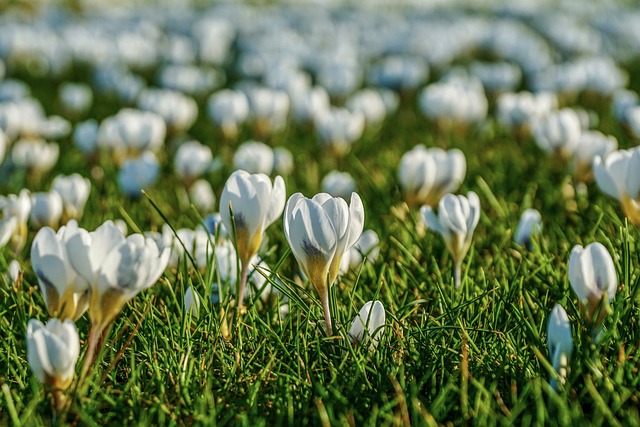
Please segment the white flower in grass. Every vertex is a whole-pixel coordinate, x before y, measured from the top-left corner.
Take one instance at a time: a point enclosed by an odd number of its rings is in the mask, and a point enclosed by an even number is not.
[[[54,142],[48,143],[41,139],[25,139],[23,138],[15,142],[12,147],[11,156],[13,163],[17,166],[39,174],[44,174],[53,168],[58,160],[59,154],[59,145]]]
[[[233,173],[227,181],[221,195],[219,208],[222,220],[234,243],[242,266],[242,271],[240,282],[239,300],[241,305],[244,298],[244,290],[251,259],[255,256],[262,242],[264,230],[282,215],[286,197],[284,180],[279,175],[274,179],[273,184],[268,176],[263,174],[250,174],[242,169]]]
[[[205,173],[211,164],[213,157],[211,149],[197,141],[193,140],[181,143],[176,152],[174,159],[174,170],[179,179],[188,185]]]
[[[455,192],[460,186],[466,174],[466,161],[464,153],[456,148],[446,151],[436,147],[427,149],[424,145],[419,144],[402,156],[398,168],[398,178],[406,200],[410,206],[420,205],[424,204],[435,207],[444,194]]]
[[[330,110],[331,104],[329,95],[327,91],[324,87],[316,86],[299,93],[291,94],[292,113],[294,120],[300,123],[313,122],[319,117]]]
[[[357,193],[352,193],[350,206],[341,198],[335,198],[325,193],[316,194],[312,199],[305,198],[301,193],[296,193],[290,197],[285,209],[284,222],[285,235],[294,255],[304,274],[312,284],[318,293],[323,307],[328,334],[332,335],[332,326],[329,305],[329,288],[333,283],[338,275],[342,256],[358,239],[362,233],[364,221],[364,209],[360,198]]]
[[[189,188],[188,193],[190,202],[199,210],[203,212],[208,212],[213,209],[216,201],[216,198],[210,183],[204,179],[200,179],[193,182]]]
[[[222,221],[222,218],[219,212],[215,212],[206,216],[203,220],[205,226],[207,231],[212,235],[218,235],[219,238],[224,239],[228,239],[229,235]]]
[[[11,243],[11,247],[14,252],[19,253],[26,243],[27,237],[27,222],[29,218],[31,210],[31,199],[29,191],[23,188],[18,195],[12,194],[5,196],[0,196],[0,209],[2,212],[2,219],[0,225],[0,241],[4,241],[7,233],[10,233],[9,239]]]
[[[216,245],[215,250],[215,255],[217,271],[221,281],[220,285],[226,285],[228,290],[232,295],[236,295],[236,285],[238,278],[237,254],[231,242],[223,240]],[[247,285],[243,297],[244,301],[253,297],[259,291],[260,297],[265,302],[271,293],[271,287],[270,283],[261,273],[258,269],[267,275],[271,272],[268,265],[256,255],[250,260],[247,276]]]
[[[59,101],[66,115],[75,118],[85,115],[89,110],[93,102],[93,93],[90,86],[86,84],[79,83],[65,82],[59,87],[58,94]]]
[[[372,89],[363,89],[351,95],[346,102],[346,107],[352,111],[359,111],[364,115],[366,124],[368,126],[376,125],[384,121],[387,113],[386,106],[381,93],[379,91]]]
[[[573,349],[571,326],[565,310],[561,305],[556,304],[548,318],[547,325],[547,335],[549,354],[552,365],[559,377],[560,385],[564,385],[568,373],[569,365]],[[550,384],[553,389],[557,390],[559,386],[555,377],[550,378]]]
[[[154,153],[150,152],[144,152],[141,156],[135,159],[126,159],[118,173],[118,182],[122,191],[129,197],[136,198],[141,196],[141,191],[153,185],[158,177],[160,171],[160,167]]]
[[[249,116],[249,103],[246,95],[242,92],[229,89],[224,89],[211,95],[208,100],[207,105],[208,115],[213,122],[221,128],[225,137],[231,139],[235,139],[239,131],[239,127],[246,122]]]
[[[442,235],[446,245],[454,260],[455,286],[459,287],[461,283],[461,265],[464,258],[470,247],[474,231],[478,223],[480,215],[480,202],[476,192],[469,192],[466,197],[461,195],[446,194],[439,202],[437,217],[431,207],[424,205],[420,211],[423,219],[428,227]]]
[[[542,219],[539,211],[535,209],[526,209],[521,216],[514,236],[514,240],[518,245],[524,246],[528,249],[531,249],[533,236],[539,235],[542,229]]]
[[[499,122],[503,125],[512,129],[528,128],[532,123],[545,116],[557,107],[558,102],[556,94],[549,92],[542,92],[534,94],[529,92],[521,92],[517,93],[507,92],[499,96],[497,102],[497,117]]]
[[[45,325],[35,319],[31,319],[28,324],[26,336],[27,340],[27,359],[30,367],[37,379],[42,383],[60,389],[66,389],[72,381],[80,351],[79,337],[75,324],[70,320],[61,321],[57,319],[52,319]]]
[[[44,192],[32,193],[31,198],[31,203],[30,220],[37,230],[45,225],[53,228],[57,228],[60,222],[63,212],[63,201],[59,194],[55,191],[51,191],[49,192]]]
[[[186,291],[184,295],[184,307],[185,313],[187,313],[191,316],[195,318],[199,317],[200,307],[201,305],[200,298],[196,291],[190,286]]]
[[[0,128],[0,165],[4,159],[6,152],[8,144],[8,139],[3,131],[1,127]]]
[[[74,220],[66,226],[61,227],[56,234],[50,227],[44,227],[36,234],[31,247],[31,257],[32,267],[37,277],[40,288],[50,315],[59,318],[77,320],[87,310],[89,303],[90,291],[87,279],[77,274],[72,266],[67,249],[67,243],[71,237],[80,232]]]
[[[138,97],[137,105],[141,110],[150,111],[160,116],[164,121],[168,130],[174,134],[187,131],[192,126],[196,119],[198,114],[198,106],[194,99],[179,92],[167,89],[144,89]]]
[[[98,147],[98,137],[99,127],[98,122],[94,119],[89,119],[87,120],[76,124],[73,133],[73,140],[74,146],[80,150],[84,155],[89,156],[93,155],[96,151]]]
[[[340,172],[335,170],[328,173],[322,180],[321,185],[322,191],[327,193],[334,197],[341,197],[346,200],[351,194],[356,191],[356,183],[352,176],[347,172]]]
[[[274,159],[274,173],[281,175],[286,175],[290,174],[293,170],[294,166],[294,162],[292,153],[287,149],[283,147],[276,147],[273,149]]]
[[[81,229],[67,240],[67,250],[71,264],[78,274],[87,280],[91,289],[89,315],[94,325],[101,329],[107,326],[127,302],[143,290],[155,284],[166,269],[170,253],[169,247],[161,251],[155,241],[140,234],[133,234],[125,238],[112,221],[108,221],[92,232]]]
[[[418,98],[419,108],[426,117],[444,123],[458,123],[467,124],[480,122],[486,117],[488,109],[488,102],[481,84],[479,80],[467,78],[458,78],[454,77],[449,80],[430,84],[421,91]]]
[[[365,257],[368,263],[374,263],[378,258],[380,250],[379,243],[380,245],[380,240],[377,234],[374,230],[365,230],[357,241],[349,250],[350,255],[349,258],[350,267],[353,268],[360,265]]]
[[[605,158],[596,155],[593,164],[593,169],[596,182],[601,191],[617,200],[621,203],[623,211],[630,222],[636,226],[640,226],[640,172],[640,146],[629,150],[622,150],[614,151]]]
[[[249,102],[250,112],[259,133],[264,135],[283,130],[285,128],[290,108],[290,99],[286,92],[278,90],[274,90],[264,87],[257,87],[250,87],[246,92],[247,98]]]
[[[598,131],[585,131],[580,134],[577,146],[572,158],[572,165],[574,177],[578,182],[589,182],[593,180],[593,172],[592,165],[595,157],[599,156],[604,158],[612,152],[616,150],[618,145],[617,140],[614,136],[608,136]]]
[[[84,178],[80,175],[75,173],[67,176],[59,175],[54,178],[52,185],[52,189],[60,195],[63,205],[63,223],[65,223],[70,219],[79,219],[82,217],[86,203],[88,199],[91,188],[91,182],[88,178]]]
[[[361,343],[365,345],[369,342],[369,351],[373,351],[377,348],[378,344],[384,333],[384,327],[386,320],[386,316],[383,304],[377,301],[368,301],[360,310],[358,314],[352,322],[349,332],[349,339],[354,343]]]
[[[560,110],[554,111],[543,117],[534,124],[533,131],[534,138],[539,147],[551,154],[559,156],[562,158],[569,158],[573,155],[577,148],[581,132],[581,124],[579,114],[574,110],[566,108]]]
[[[98,146],[112,150],[118,162],[130,154],[136,155],[147,150],[159,152],[163,147],[167,129],[162,117],[153,112],[126,108],[121,110],[115,115],[103,120],[99,127],[97,138]]]
[[[572,287],[588,320],[594,322],[596,326],[600,324],[606,315],[608,310],[607,304],[600,304],[604,302],[609,302],[614,298],[618,285],[618,281],[614,263],[611,256],[605,247],[600,242],[595,242],[583,247],[577,244],[572,250],[569,261],[569,279]],[[607,301],[602,300],[606,297]]]
[[[261,142],[255,141],[246,141],[237,148],[234,154],[233,161],[234,169],[244,170],[249,173],[261,173],[269,176],[274,170],[275,158],[274,151],[267,145]]]
[[[317,136],[321,144],[328,147],[335,153],[339,155],[343,155],[350,151],[351,145],[362,136],[364,131],[365,119],[364,114],[359,111],[351,111],[347,109],[334,107],[317,117],[314,122]]]

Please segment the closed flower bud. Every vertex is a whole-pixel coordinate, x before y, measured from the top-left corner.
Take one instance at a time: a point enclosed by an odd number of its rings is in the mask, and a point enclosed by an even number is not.
[[[380,301],[367,301],[352,322],[349,332],[349,337],[352,342],[365,344],[369,342],[369,351],[374,351],[377,347],[380,340],[383,334],[386,317],[383,305]]]
[[[446,245],[453,258],[455,267],[455,285],[459,288],[461,281],[461,264],[463,259],[470,247],[474,230],[478,223],[480,215],[480,202],[478,197],[475,192],[469,192],[467,196],[448,194],[441,199],[438,208],[438,212],[437,216],[430,206],[423,206],[420,211],[423,219],[427,226],[442,235]]]
[[[27,359],[34,374],[41,383],[60,389],[66,389],[72,381],[80,351],[79,337],[74,323],[70,320],[61,321],[57,319],[52,319],[45,325],[36,319],[31,319],[28,324],[27,331]]]
[[[518,245],[524,246],[528,249],[531,249],[532,245],[532,238],[540,233],[542,228],[542,221],[540,213],[535,209],[527,209],[522,214],[517,228],[515,233],[514,240]]]
[[[558,376],[561,386],[565,383],[569,367],[569,363],[573,350],[573,346],[571,328],[569,320],[565,310],[561,305],[556,304],[548,318],[547,325],[547,335],[549,354],[552,365]],[[555,377],[551,377],[550,384],[554,390],[558,390],[558,384]]]
[[[37,230],[45,225],[53,228],[57,228],[61,219],[63,211],[63,204],[62,199],[56,191],[49,191],[51,192],[46,192],[33,193],[31,196],[31,205],[30,220]]]

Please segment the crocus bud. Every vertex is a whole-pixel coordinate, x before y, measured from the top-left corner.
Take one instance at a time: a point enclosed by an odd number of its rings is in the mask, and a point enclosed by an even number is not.
[[[443,197],[440,201],[438,209],[438,215],[435,214],[431,207],[425,205],[421,209],[421,214],[424,221],[428,227],[441,234],[449,251],[453,258],[455,266],[455,283],[456,287],[460,286],[461,263],[463,259],[470,247],[474,230],[478,223],[480,214],[480,202],[478,197],[475,192],[469,192],[467,196],[448,194]]]
[[[3,215],[3,224],[2,228],[4,232],[11,230],[11,235],[10,240],[12,249],[15,253],[19,253],[26,243],[27,237],[27,222],[29,218],[31,210],[31,199],[29,191],[23,188],[18,195],[12,194],[5,196],[0,196],[0,209]]]
[[[341,156],[349,152],[353,143],[361,137],[364,131],[365,119],[364,114],[359,111],[351,111],[347,109],[334,107],[315,118],[314,122],[317,136],[321,144],[328,147],[335,154]]]
[[[86,203],[88,199],[91,188],[91,181],[76,173],[67,176],[59,175],[54,178],[52,185],[52,189],[60,195],[63,205],[62,223],[66,223],[69,219],[79,219],[82,217]]]
[[[572,164],[573,174],[576,181],[587,183],[593,181],[593,173],[592,166],[594,159],[598,156],[605,157],[616,149],[618,145],[617,140],[614,136],[607,136],[598,131],[583,131],[579,137],[577,147],[572,158]]]
[[[59,389],[66,389],[73,379],[75,366],[80,353],[79,336],[74,323],[70,320],[61,321],[57,319],[52,319],[45,325],[36,319],[31,319],[28,324],[27,331],[27,358],[32,371],[40,382]]]
[[[176,152],[174,160],[174,169],[178,178],[184,182],[187,186],[206,172],[211,163],[213,157],[211,149],[197,141],[188,141],[182,143]]]
[[[58,318],[76,320],[85,312],[88,307],[90,293],[89,286],[86,279],[76,273],[71,264],[69,255],[67,251],[67,243],[69,239],[79,232],[76,222],[71,222],[66,226],[62,226],[57,234],[50,227],[43,227],[36,235],[31,246],[31,260],[33,269],[37,277],[49,314]]]
[[[340,172],[335,170],[328,173],[322,180],[321,185],[322,191],[327,193],[334,197],[341,197],[346,200],[352,193],[356,191],[356,183],[352,176],[346,172]]]
[[[565,310],[561,305],[556,304],[553,309],[548,319],[547,326],[547,332],[549,355],[554,369],[558,374],[561,386],[565,383],[568,372],[569,364],[573,348],[571,328],[569,320]],[[554,376],[550,381],[550,385],[554,390],[558,390],[558,384]]]
[[[304,273],[319,294],[323,306],[328,334],[332,335],[332,329],[328,296],[329,287],[335,280],[339,272],[340,263],[344,252],[350,248],[358,239],[362,232],[364,221],[364,209],[360,198],[356,193],[352,193],[350,206],[341,198],[334,198],[325,193],[318,194],[311,199],[306,198],[299,192],[290,197],[285,209],[284,224],[285,235],[295,257]]]
[[[352,342],[366,344],[370,339],[369,350],[374,352],[383,334],[386,317],[383,305],[380,301],[367,301],[352,322],[349,332],[349,337]]]
[[[255,141],[247,141],[240,145],[234,153],[233,162],[234,169],[239,169],[244,170],[250,173],[261,173],[266,175],[270,175],[274,169],[275,157],[273,150],[267,145],[261,142]]]
[[[581,126],[580,119],[576,111],[569,109],[563,109],[552,112],[540,119],[535,123],[533,131],[535,141],[542,149],[551,154],[557,155],[565,159],[570,158],[576,150],[581,132]]]
[[[636,226],[640,226],[640,176],[637,172],[640,168],[640,146],[629,150],[620,150],[612,152],[604,160],[601,156],[596,156],[593,163],[593,170],[597,184],[601,191],[621,202],[622,208],[629,221]]]
[[[532,247],[532,237],[537,235],[541,232],[542,226],[542,221],[540,213],[535,209],[526,209],[522,214],[513,240],[518,244],[525,247],[530,250]]]
[[[184,307],[185,313],[189,313],[192,317],[197,318],[199,314],[201,302],[200,304],[200,298],[197,293],[192,289],[194,288],[190,286],[186,291],[184,295]]]
[[[457,149],[445,151],[437,147],[426,149],[424,145],[419,144],[402,156],[398,169],[398,178],[407,203],[412,206],[425,204],[432,207],[436,206],[444,194],[457,191],[465,177],[466,171],[466,160],[463,152]]]
[[[63,204],[62,199],[56,191],[51,191],[49,192],[43,192],[33,193],[31,196],[31,204],[30,219],[33,225],[38,229],[44,226],[48,226],[53,228],[57,228],[60,222],[63,212]]]
[[[208,212],[213,209],[216,201],[216,198],[210,183],[204,179],[199,179],[192,183],[188,191],[189,195],[189,199],[194,206],[199,210],[203,212]]]
[[[237,170],[229,177],[222,192],[220,200],[220,212],[222,220],[234,243],[243,269],[240,283],[239,300],[241,305],[244,298],[244,289],[248,272],[250,260],[255,256],[262,242],[264,230],[276,220],[281,215],[284,208],[286,194],[284,180],[278,175],[272,184],[268,176],[261,174],[250,174],[242,170]]]
[[[611,256],[605,247],[600,242],[594,242],[584,248],[579,245],[574,246],[569,259],[569,279],[572,287],[588,320],[594,322],[596,327],[601,323],[607,313],[608,306],[601,303],[604,297],[609,302],[614,298],[618,284],[616,270]],[[597,312],[599,317],[594,318]]]
[[[239,131],[239,127],[249,118],[249,103],[246,95],[242,92],[229,89],[224,89],[211,95],[208,100],[207,107],[208,114],[211,120],[221,128],[225,137],[229,139],[235,139]]]
[[[147,151],[143,155],[136,159],[131,159],[127,160],[123,163],[122,167],[118,173],[118,182],[123,193],[132,198],[136,198],[141,196],[141,191],[149,187],[155,183],[160,171],[160,167],[155,155],[151,152]]]

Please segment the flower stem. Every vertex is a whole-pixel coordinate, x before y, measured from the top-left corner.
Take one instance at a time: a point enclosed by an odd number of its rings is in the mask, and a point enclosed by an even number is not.
[[[461,283],[461,272],[462,262],[461,260],[459,261],[455,261],[454,264],[454,278],[455,288],[459,290]]]
[[[325,296],[324,294],[321,298],[324,314],[326,325],[327,336],[333,336],[331,315],[329,302],[329,298],[328,291]]]
[[[84,362],[80,377],[79,384],[82,385],[85,381],[90,369],[93,364],[98,346],[103,330],[99,325],[93,324],[90,330],[88,340],[88,345],[87,350],[85,354]]]
[[[242,265],[239,285],[238,296],[238,313],[243,315],[244,309],[244,301],[245,291],[248,274],[249,261],[245,262],[243,260]]]

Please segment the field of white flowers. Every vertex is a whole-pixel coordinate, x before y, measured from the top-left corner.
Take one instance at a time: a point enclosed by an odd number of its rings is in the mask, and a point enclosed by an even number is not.
[[[188,7],[167,3],[125,7],[78,1],[61,6],[25,2],[0,6],[0,424],[15,425],[640,425],[640,95],[640,10],[622,3],[606,5],[567,1],[548,6],[522,1],[507,6],[486,2],[474,8],[426,2],[422,4],[225,3]]]

